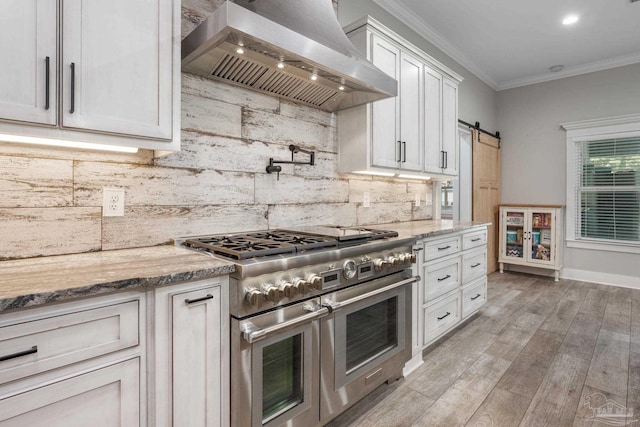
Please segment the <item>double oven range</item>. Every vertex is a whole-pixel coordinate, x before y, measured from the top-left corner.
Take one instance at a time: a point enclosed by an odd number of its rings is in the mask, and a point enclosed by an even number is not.
[[[233,259],[237,269],[230,279],[231,349],[231,422],[233,426],[313,426],[325,424],[384,382],[399,378],[411,351],[411,285],[419,279],[411,275],[411,265],[416,262],[412,249],[413,239],[402,239],[394,232],[351,227],[320,226],[288,230],[273,230],[231,235],[204,236],[179,240],[184,246]]]

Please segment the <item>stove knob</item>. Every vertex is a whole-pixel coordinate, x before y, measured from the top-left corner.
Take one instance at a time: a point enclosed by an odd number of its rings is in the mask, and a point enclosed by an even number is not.
[[[297,293],[297,289],[292,283],[288,282],[283,282],[280,286],[280,290],[282,294],[286,297],[290,299],[296,296],[298,292]]]
[[[376,259],[374,262],[374,267],[375,271],[379,272],[389,268],[389,261],[381,259]]]
[[[323,281],[322,277],[316,274],[310,274],[307,278],[307,283],[311,285],[309,286],[313,289],[318,290],[322,290]]]
[[[264,286],[263,287],[263,291],[265,299],[274,303],[278,302],[281,296],[281,290],[277,287],[269,284]]]
[[[411,264],[415,264],[417,260],[417,257],[415,253],[408,254],[410,259],[409,261]]]
[[[310,284],[308,281],[298,278],[294,280],[294,286],[297,292],[297,293],[302,295],[308,293],[311,288]]]
[[[393,267],[397,267],[401,265],[402,263],[401,256],[399,255],[395,256],[393,256],[389,258],[390,266]]]
[[[256,289],[249,289],[245,294],[245,299],[250,305],[255,306],[259,306],[264,297],[264,295],[260,290]]]

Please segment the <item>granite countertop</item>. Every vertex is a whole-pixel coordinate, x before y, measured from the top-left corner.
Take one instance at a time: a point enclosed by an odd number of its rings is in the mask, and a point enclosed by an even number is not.
[[[0,262],[0,312],[13,309],[38,305],[92,295],[96,295],[134,288],[150,288],[185,281],[196,280],[229,274],[234,271],[234,264],[229,262],[190,250],[170,245],[118,250],[5,261]]]
[[[170,245],[159,246],[15,260],[0,262],[0,312],[92,295],[97,295],[129,289],[140,288],[148,288],[186,281],[204,279],[234,272],[234,263],[183,248]],[[425,220],[382,224],[367,227],[398,231],[400,238],[411,238],[422,239],[474,228],[485,227],[491,223],[444,220]]]
[[[398,232],[400,237],[409,237],[413,236],[419,240],[421,239],[443,235],[454,232],[475,228],[481,228],[489,225],[492,223],[463,221],[443,220],[422,220],[420,221],[413,221],[383,224],[379,224],[370,227],[372,228],[393,230]]]

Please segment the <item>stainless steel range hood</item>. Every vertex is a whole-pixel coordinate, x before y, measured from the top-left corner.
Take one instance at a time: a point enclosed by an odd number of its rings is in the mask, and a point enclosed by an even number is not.
[[[330,111],[334,111],[397,95],[397,82],[364,59],[344,34],[335,16],[331,0],[237,0],[225,2],[182,41],[182,67],[183,71],[241,86],[299,103]]]

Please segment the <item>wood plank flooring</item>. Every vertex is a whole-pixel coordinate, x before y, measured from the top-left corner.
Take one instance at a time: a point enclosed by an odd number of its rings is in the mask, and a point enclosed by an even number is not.
[[[489,276],[488,303],[470,320],[425,352],[423,365],[405,379],[382,386],[330,423],[329,427],[355,426],[360,427],[477,426],[487,427],[532,426],[586,426],[615,425],[605,422],[617,417],[617,425],[640,426],[640,291],[568,280],[557,282],[547,278],[515,273],[494,273]],[[617,416],[606,419],[593,418],[597,408],[605,408],[605,417],[617,410]]]

